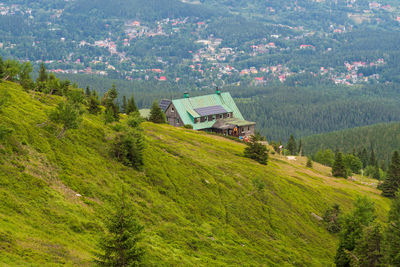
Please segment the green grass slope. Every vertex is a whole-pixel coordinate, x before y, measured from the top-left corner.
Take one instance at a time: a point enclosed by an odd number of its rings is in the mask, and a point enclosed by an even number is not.
[[[236,142],[194,131],[149,123],[143,123],[146,138],[145,161],[144,171],[139,172],[118,163],[110,156],[109,147],[117,126],[104,125],[101,117],[84,114],[80,129],[68,131],[63,139],[56,139],[57,129],[52,125],[42,126],[47,119],[46,115],[61,99],[57,97],[28,94],[15,84],[1,83],[0,94],[7,92],[11,95],[9,103],[0,114],[0,125],[13,129],[13,135],[0,145],[0,265],[21,266],[91,266],[93,253],[100,233],[104,228],[102,219],[112,200],[116,199],[123,183],[126,187],[129,201],[135,210],[138,219],[145,227],[143,245],[146,250],[145,264],[152,266],[168,265],[183,266],[222,266],[226,265],[255,266],[332,266],[338,238],[334,235],[329,234],[312,214],[322,215],[326,208],[333,203],[339,203],[345,211],[351,210],[352,202],[357,195],[367,195],[375,200],[379,217],[385,221],[389,201],[381,197],[376,189],[367,186],[329,177],[329,169],[316,164],[315,170],[305,168],[305,158],[292,163],[282,157],[272,156],[268,166],[263,166],[242,156],[244,145]]]
[[[350,153],[355,149],[358,150],[364,147],[368,149],[373,148],[379,159],[389,160],[393,151],[400,149],[400,122],[394,122],[392,123],[383,123],[349,129],[327,133],[309,136],[302,139],[305,152],[310,155],[315,153],[319,150],[329,148],[333,150],[338,149],[345,152]]]

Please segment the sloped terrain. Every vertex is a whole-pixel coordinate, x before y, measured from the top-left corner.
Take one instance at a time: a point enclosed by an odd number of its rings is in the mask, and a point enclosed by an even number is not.
[[[111,157],[109,150],[113,137],[119,129],[118,125],[104,125],[102,116],[84,115],[79,129],[68,131],[62,139],[55,138],[59,129],[48,123],[46,114],[62,99],[54,96],[37,95],[25,93],[18,85],[3,82],[0,86],[0,95],[9,94],[10,98],[0,114],[0,125],[13,130],[12,134],[0,144],[0,251],[0,265],[31,266],[55,266],[59,265],[90,266],[100,233],[104,228],[103,220],[112,201],[117,199],[121,186],[125,185],[130,203],[136,212],[137,218],[145,227],[143,245],[146,250],[145,263],[149,265],[203,265],[327,266],[332,265],[338,237],[327,232],[322,224],[311,213],[322,216],[326,208],[334,203],[339,203],[344,211],[349,211],[356,195],[367,195],[375,201],[379,217],[385,221],[389,201],[381,197],[376,189],[360,184],[330,177],[329,169],[315,164],[315,170],[304,168],[305,160],[301,158],[294,162],[273,154],[267,167],[243,157],[244,145],[230,140],[200,132],[143,122],[146,139],[145,160],[144,170],[140,172],[124,166]]]

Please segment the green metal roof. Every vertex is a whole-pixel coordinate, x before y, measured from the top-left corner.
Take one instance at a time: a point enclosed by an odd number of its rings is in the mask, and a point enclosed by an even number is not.
[[[202,117],[194,109],[220,105],[228,112],[233,112],[233,117],[239,119],[244,120],[242,115],[235,103],[229,92],[224,92],[220,94],[213,94],[201,96],[172,100],[173,105],[180,116],[184,124],[189,124],[193,126],[193,129],[198,130],[202,129],[211,128],[215,121],[207,121],[199,123],[194,124],[194,118],[198,118]]]

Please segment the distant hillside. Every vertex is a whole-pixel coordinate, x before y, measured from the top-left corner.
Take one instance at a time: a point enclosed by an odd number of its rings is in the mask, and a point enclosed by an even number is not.
[[[359,149],[364,147],[367,149],[373,148],[379,159],[385,160],[389,160],[393,151],[396,150],[400,150],[400,125],[399,121],[394,123],[384,123],[350,129],[323,134],[313,135],[302,139],[302,140],[306,154],[314,154],[320,149],[324,149],[329,148],[333,150],[337,148],[342,151],[350,153],[355,149]]]
[[[12,129],[12,134],[0,143],[0,265],[15,266],[90,266],[100,232],[104,229],[103,219],[111,201],[116,199],[122,185],[126,186],[128,201],[135,210],[137,219],[146,227],[143,243],[146,250],[145,264],[152,266],[166,265],[197,266],[332,266],[338,240],[336,236],[328,233],[322,224],[312,214],[322,215],[328,206],[338,202],[344,211],[349,211],[356,195],[367,195],[375,201],[379,217],[384,221],[390,200],[381,197],[375,188],[358,183],[330,177],[330,170],[315,163],[314,170],[305,168],[305,158],[299,158],[297,162],[289,162],[283,157],[272,155],[268,166],[264,166],[243,157],[244,145],[219,137],[167,125],[143,124],[146,142],[144,171],[138,172],[117,162],[110,154],[110,144],[121,127],[117,124],[104,125],[103,116],[84,114],[79,130],[68,130],[62,139],[56,138],[57,130],[52,124],[46,125],[47,114],[62,98],[24,92],[19,86],[11,83],[0,83],[0,95],[9,94],[8,104],[0,111],[0,126]]]

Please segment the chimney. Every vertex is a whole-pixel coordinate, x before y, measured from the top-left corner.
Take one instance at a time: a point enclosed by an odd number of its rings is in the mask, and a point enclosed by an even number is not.
[[[221,92],[219,88],[217,86],[216,89],[216,93],[217,95],[221,95]]]
[[[184,94],[184,98],[189,98],[189,93],[186,91]]]

